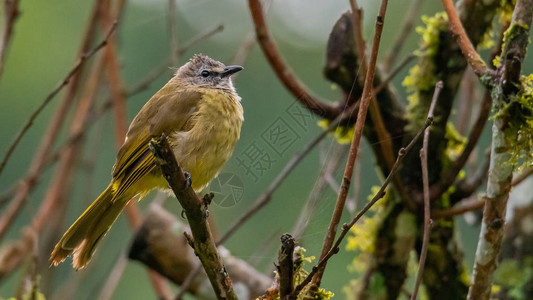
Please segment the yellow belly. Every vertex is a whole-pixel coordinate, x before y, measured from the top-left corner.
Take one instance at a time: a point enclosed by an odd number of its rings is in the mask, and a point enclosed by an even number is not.
[[[207,93],[203,98],[202,104],[199,107],[198,112],[194,118],[194,124],[190,130],[176,132],[170,136],[170,141],[177,159],[183,169],[191,174],[192,184],[193,189],[198,192],[205,188],[209,181],[218,175],[219,171],[231,156],[235,145],[240,136],[240,132],[243,119],[241,106],[239,100],[236,96],[223,93]]]

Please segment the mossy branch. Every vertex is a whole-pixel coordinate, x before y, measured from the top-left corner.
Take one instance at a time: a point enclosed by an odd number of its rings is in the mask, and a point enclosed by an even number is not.
[[[518,115],[507,109],[513,102],[517,101],[516,96],[523,88],[520,81],[521,66],[525,56],[529,38],[529,29],[533,19],[533,0],[517,0],[511,24],[505,34],[499,83],[493,90],[493,109],[496,113],[492,130],[491,159],[483,218],[476,255],[472,282],[468,294],[468,299],[490,299],[493,277],[497,266],[503,238],[507,202],[512,185],[512,177],[516,162],[512,155],[517,151],[522,151],[519,139],[515,138],[521,129],[521,122],[509,122],[509,120],[520,119]]]
[[[156,162],[161,168],[162,173],[170,186],[183,209],[190,226],[193,238],[189,240],[201,262],[205,270],[218,299],[238,299],[233,289],[231,280],[222,262],[207,220],[206,206],[202,200],[200,200],[190,185],[187,185],[187,179],[183,171],[177,161],[164,134],[160,138],[152,139],[149,144],[151,150],[156,158]]]

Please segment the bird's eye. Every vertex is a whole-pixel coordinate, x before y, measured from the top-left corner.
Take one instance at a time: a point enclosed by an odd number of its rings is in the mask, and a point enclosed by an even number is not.
[[[201,76],[205,78],[209,76],[210,72],[206,70],[204,70],[201,72]]]

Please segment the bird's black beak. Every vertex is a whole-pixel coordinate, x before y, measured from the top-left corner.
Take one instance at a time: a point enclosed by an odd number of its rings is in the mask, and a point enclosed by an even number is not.
[[[223,78],[229,76],[242,70],[243,70],[243,67],[238,65],[233,65],[225,67],[224,71],[220,73],[220,77]]]

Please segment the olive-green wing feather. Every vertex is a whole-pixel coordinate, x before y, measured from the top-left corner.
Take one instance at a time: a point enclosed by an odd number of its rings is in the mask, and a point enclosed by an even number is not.
[[[198,92],[189,90],[175,91],[180,89],[171,82],[169,82],[147,102],[132,122],[128,131],[125,142],[119,151],[116,162],[113,169],[113,178],[119,182],[118,190],[115,197],[120,195],[139,179],[151,171],[155,165],[153,156],[147,145],[152,137],[159,137],[163,132],[167,135],[177,131],[184,131],[191,126],[192,117],[196,111],[197,105],[203,95]]]

